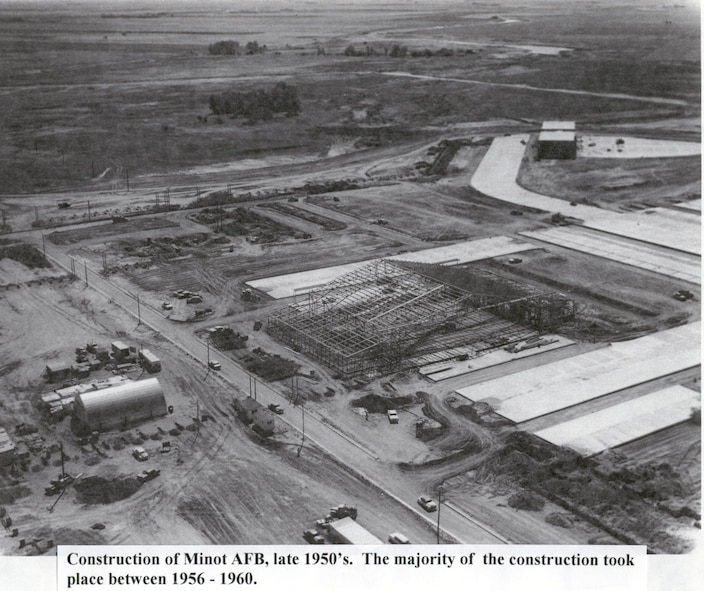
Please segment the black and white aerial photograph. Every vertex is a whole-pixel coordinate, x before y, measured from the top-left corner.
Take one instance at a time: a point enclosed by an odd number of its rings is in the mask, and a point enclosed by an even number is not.
[[[55,556],[59,545],[321,545],[346,544],[639,545],[653,555],[694,555],[701,547],[701,57],[699,0],[429,0],[380,2],[369,0],[0,0],[0,556]]]

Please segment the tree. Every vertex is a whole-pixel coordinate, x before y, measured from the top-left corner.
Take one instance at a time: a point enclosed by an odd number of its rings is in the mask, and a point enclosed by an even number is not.
[[[345,48],[344,53],[345,56],[356,56],[357,54],[355,47],[352,45],[350,45]]]
[[[209,53],[212,55],[235,55],[239,53],[239,42],[231,40],[223,40],[209,45]]]

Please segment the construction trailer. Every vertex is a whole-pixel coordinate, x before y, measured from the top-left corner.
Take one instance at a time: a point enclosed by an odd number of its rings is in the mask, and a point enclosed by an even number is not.
[[[341,519],[330,521],[328,524],[330,537],[333,542],[341,544],[370,545],[382,545],[384,542],[375,536],[350,517],[345,517]]]
[[[13,462],[15,457],[15,445],[7,432],[4,428],[0,428],[0,466],[4,466]]]
[[[91,431],[103,431],[121,428],[146,420],[158,418],[167,414],[167,406],[162,388],[157,378],[150,378],[145,380],[132,382],[100,390],[80,393],[76,394],[74,401],[74,415],[84,427]]]
[[[142,366],[146,370],[151,373],[156,373],[161,371],[161,360],[148,349],[143,349],[139,351],[139,360]]]
[[[370,263],[307,294],[306,298],[273,311],[268,318],[267,331],[292,348],[325,364],[341,376],[383,374],[455,358],[460,347],[472,359],[546,331],[552,332],[562,323],[574,318],[575,304],[562,294],[548,293],[490,272],[462,267],[380,260]]]

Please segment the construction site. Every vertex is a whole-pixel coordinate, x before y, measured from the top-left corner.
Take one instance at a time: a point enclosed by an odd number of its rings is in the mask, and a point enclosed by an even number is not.
[[[644,545],[650,554],[694,556],[701,543],[701,137],[698,9],[659,5],[636,11],[632,3],[564,7],[564,3],[447,6],[422,1],[411,6],[302,6],[298,14],[284,8],[227,10],[184,2],[169,13],[57,7],[48,12],[0,7],[0,45],[10,58],[1,86],[0,189],[0,508],[0,556],[52,555],[61,544],[461,544]],[[238,40],[222,39],[224,26],[243,32]]]
[[[547,331],[552,332],[575,317],[576,304],[562,294],[546,293],[492,273],[469,269],[461,273],[462,288],[440,281],[444,268],[426,264],[381,260],[366,265],[308,293],[300,302],[290,304],[269,314],[267,328],[271,334],[293,348],[321,362],[343,379],[358,374],[371,378],[459,357],[468,360],[537,336]]]

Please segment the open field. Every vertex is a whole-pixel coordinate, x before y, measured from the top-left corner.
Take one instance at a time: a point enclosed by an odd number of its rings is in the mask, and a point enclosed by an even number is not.
[[[418,495],[442,496],[441,543],[644,544],[655,554],[691,552],[701,516],[701,426],[694,411],[700,397],[700,42],[698,9],[631,0],[568,5],[554,1],[482,4],[307,2],[176,3],[165,11],[148,0],[121,5],[0,5],[0,387],[0,425],[21,444],[22,454],[0,469],[0,500],[22,537],[65,543],[150,544],[299,544],[302,532],[340,502],[358,506],[360,523],[382,539],[399,530],[416,543],[434,543],[438,518],[417,508]],[[86,376],[79,348],[118,340],[156,353],[169,414],[81,440],[76,417],[54,420],[41,409],[40,396],[64,385],[88,384],[121,374],[139,381],[148,375],[139,364],[115,362]],[[573,161],[536,161],[535,136],[542,120],[574,120],[583,139],[581,156]],[[269,431],[247,427],[232,402],[250,396],[263,405],[281,405]],[[83,476],[60,497],[43,494],[61,466],[61,443],[68,473]],[[276,84],[293,88],[301,109],[266,111]],[[376,364],[336,366],[330,359],[350,343]],[[271,327],[295,299],[300,340]],[[0,555],[54,552],[3,537]],[[599,440],[581,455],[568,449],[575,427]],[[69,377],[51,384],[43,374],[52,361],[76,365]],[[222,40],[238,41],[236,55],[212,55],[208,46]],[[229,92],[239,116],[223,114],[211,96]],[[144,466],[161,469],[159,478],[142,484],[135,478]],[[553,444],[531,435],[557,429],[566,430]],[[142,465],[129,452],[142,444],[151,457]],[[343,286],[327,284],[365,266]],[[36,428],[37,438],[14,428],[24,423]],[[649,418],[642,405],[656,398]],[[303,348],[317,338],[326,348]],[[687,399],[670,405],[672,392]]]

